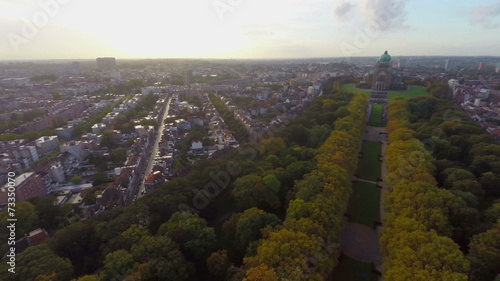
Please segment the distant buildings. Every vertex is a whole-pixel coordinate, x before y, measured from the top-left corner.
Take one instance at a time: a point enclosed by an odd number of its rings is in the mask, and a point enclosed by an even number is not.
[[[117,67],[115,58],[113,57],[101,57],[96,59],[98,69],[104,71],[109,71],[116,70]]]
[[[486,63],[482,62],[480,62],[479,61],[477,70],[481,71],[486,69]]]
[[[455,64],[454,60],[450,59],[446,60],[445,61],[445,68],[444,66],[445,71],[451,71],[455,70]]]

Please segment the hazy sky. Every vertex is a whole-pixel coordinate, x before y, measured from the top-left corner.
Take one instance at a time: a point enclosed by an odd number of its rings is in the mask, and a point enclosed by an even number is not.
[[[84,59],[102,56],[113,56],[119,58],[278,58],[350,56],[377,56],[387,49],[393,56],[418,55],[489,55],[500,56],[500,0],[470,0],[409,0],[405,1],[377,0],[162,0],[121,1],[114,0],[0,0],[0,60],[29,59]]]

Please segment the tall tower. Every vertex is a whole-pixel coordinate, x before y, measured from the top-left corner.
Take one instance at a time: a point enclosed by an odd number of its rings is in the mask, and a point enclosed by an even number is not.
[[[455,64],[453,60],[451,59],[449,59],[445,61],[445,71],[453,71],[455,67]]]
[[[184,81],[185,87],[186,85],[189,89],[191,87],[192,79],[192,71],[193,70],[189,69],[184,72]]]

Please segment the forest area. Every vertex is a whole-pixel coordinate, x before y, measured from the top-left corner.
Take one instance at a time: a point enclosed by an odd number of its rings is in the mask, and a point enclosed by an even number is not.
[[[386,152],[388,177],[392,192],[388,196],[386,203],[387,218],[381,240],[384,257],[385,280],[451,280],[491,281],[500,279],[500,209],[498,177],[500,176],[500,145],[482,128],[471,120],[460,107],[447,99],[448,89],[444,83],[433,82],[427,84],[432,96],[414,98],[409,100],[397,99],[390,101],[388,108],[388,119],[389,145]]]

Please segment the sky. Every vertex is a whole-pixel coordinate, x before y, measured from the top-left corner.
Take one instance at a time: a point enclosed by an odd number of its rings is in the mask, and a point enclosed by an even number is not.
[[[118,58],[220,58],[224,59],[253,58],[300,58],[374,56],[380,55],[387,49],[392,56],[478,56],[483,55],[500,56],[500,0],[432,0],[185,0],[143,0],[139,1],[117,0],[0,0],[0,60],[71,59],[91,59],[104,56],[112,56]]]

